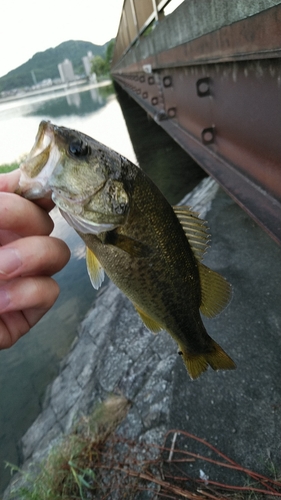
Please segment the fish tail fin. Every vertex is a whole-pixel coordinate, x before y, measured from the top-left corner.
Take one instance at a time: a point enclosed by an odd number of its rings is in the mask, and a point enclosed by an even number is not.
[[[219,345],[215,341],[211,340],[211,351],[206,353],[201,353],[197,355],[191,355],[182,351],[183,357],[184,362],[189,374],[192,379],[195,379],[201,375],[207,368],[209,364],[213,370],[226,369],[234,369],[237,367],[233,361]]]
[[[208,363],[206,359],[204,354],[195,355],[191,357],[190,355],[186,355],[183,351],[183,360],[189,374],[192,380],[193,380],[199,377],[203,372],[207,370],[208,366]]]
[[[213,370],[226,369],[235,369],[236,367],[235,363],[234,362],[219,345],[213,339],[212,341],[213,351],[205,355],[208,363],[211,367]]]

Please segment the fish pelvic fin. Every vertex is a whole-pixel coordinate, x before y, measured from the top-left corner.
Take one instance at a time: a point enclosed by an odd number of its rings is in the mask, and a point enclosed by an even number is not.
[[[207,353],[201,353],[197,355],[191,355],[182,350],[181,351],[185,365],[192,380],[199,377],[203,372],[207,370],[209,364],[212,369],[216,371],[220,369],[227,370],[236,368],[236,366],[232,359],[225,352],[215,341],[211,340],[211,351]]]
[[[202,263],[198,263],[198,267],[200,279],[201,291],[201,302],[200,309],[201,313],[210,318],[214,317],[218,314],[226,307],[230,300],[232,292],[231,290],[231,286],[223,276],[216,272],[210,269]]]
[[[136,310],[141,318],[146,327],[155,334],[156,334],[163,329],[162,328],[160,324],[153,319],[148,315],[141,310],[135,303],[134,306]]]
[[[86,248],[86,258],[87,270],[93,287],[98,290],[104,280],[104,271],[100,263],[94,253],[87,247]]]

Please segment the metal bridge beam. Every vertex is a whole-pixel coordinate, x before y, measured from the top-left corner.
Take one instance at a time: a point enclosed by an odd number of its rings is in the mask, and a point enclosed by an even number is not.
[[[281,244],[281,68],[280,60],[281,18],[281,6],[279,1],[277,5],[188,41],[178,46],[159,51],[152,51],[140,60],[141,47],[135,47],[135,54],[129,53],[112,68],[113,78],[212,176],[219,182],[222,186],[277,242]],[[161,22],[158,30],[162,39]]]

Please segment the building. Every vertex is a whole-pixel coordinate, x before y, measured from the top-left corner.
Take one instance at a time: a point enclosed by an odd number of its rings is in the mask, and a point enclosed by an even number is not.
[[[97,78],[95,73],[92,73],[92,62],[94,58],[94,57],[91,51],[90,50],[87,54],[87,56],[84,56],[82,59],[83,64],[85,73],[88,79],[93,83],[97,83]]]
[[[86,76],[89,77],[91,74],[92,73],[91,68],[93,57],[93,55],[91,51],[89,51],[86,56],[83,57],[82,60]]]
[[[60,76],[62,82],[70,82],[75,80],[76,79],[71,61],[67,59],[66,58],[63,62],[58,65],[58,68]]]

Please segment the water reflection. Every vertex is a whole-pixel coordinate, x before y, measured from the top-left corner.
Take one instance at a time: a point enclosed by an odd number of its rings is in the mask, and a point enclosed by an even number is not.
[[[75,93],[75,94],[66,95],[66,98],[68,106],[77,106],[75,107],[80,108],[81,100],[80,94],[79,93]]]
[[[58,99],[62,97],[66,97],[66,102],[71,106],[74,101],[78,99],[80,103],[82,93],[90,93],[93,102],[97,102],[102,105],[105,105],[106,97],[114,91],[110,81],[107,81],[101,84],[90,84],[82,86],[75,86],[60,88],[62,86],[49,89],[48,92],[41,92],[37,91],[33,93],[24,94],[21,98],[14,100],[0,101],[0,121],[3,117],[21,115],[25,114],[27,109],[31,114],[36,110],[36,105],[40,106],[45,101],[50,101],[54,99]],[[92,111],[91,106],[88,112]],[[77,96],[72,99],[72,95]]]
[[[108,97],[113,93],[113,89],[112,85],[106,85],[108,86],[97,88],[96,86],[91,88],[86,87],[87,90],[77,88],[73,88],[70,90],[66,90],[58,95],[53,95],[51,99],[47,99],[43,101],[34,103],[31,109],[26,112],[26,117],[30,114],[33,116],[48,116],[51,118],[55,118],[63,116],[68,116],[78,114],[81,116],[89,115],[105,106]]]

